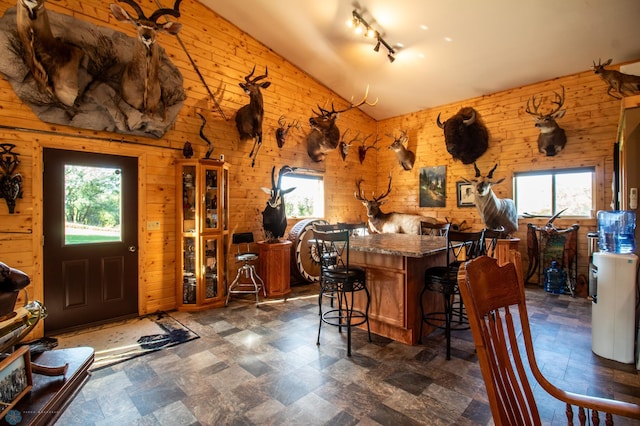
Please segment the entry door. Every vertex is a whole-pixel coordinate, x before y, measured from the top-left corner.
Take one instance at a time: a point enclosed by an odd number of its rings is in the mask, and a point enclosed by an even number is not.
[[[45,332],[60,331],[137,315],[138,311],[137,200],[137,158],[52,149],[44,149],[43,207],[44,261],[44,302],[48,315],[44,322]]]

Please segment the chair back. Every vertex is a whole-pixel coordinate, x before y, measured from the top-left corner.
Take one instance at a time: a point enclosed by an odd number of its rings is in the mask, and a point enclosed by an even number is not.
[[[352,237],[353,236],[360,236],[368,234],[368,225],[364,222],[350,223],[342,222],[338,222],[338,228],[342,230],[349,230]]]
[[[344,268],[348,270],[349,264],[349,230],[332,230],[324,231],[317,229],[320,226],[314,226],[313,231],[316,249],[320,261],[321,271],[339,268]]]
[[[234,233],[232,236],[232,243],[237,246],[237,254],[250,253],[250,244],[254,242],[253,232],[245,232],[243,233]],[[241,253],[240,249],[242,244],[246,244],[245,251]]]
[[[497,244],[498,240],[506,237],[503,231],[496,230],[484,228],[483,231],[483,247],[482,254],[492,257],[495,257]]]
[[[564,391],[551,384],[542,374],[536,362],[527,311],[524,286],[512,261],[499,266],[497,259],[483,255],[461,265],[458,274],[458,284],[465,306],[495,425],[540,425],[541,421],[518,342],[518,337],[522,339],[530,370],[534,378],[547,393],[566,404],[567,424],[573,424],[573,405],[577,406],[580,424],[585,424],[585,408],[592,410],[592,418],[598,418],[598,412],[606,413],[606,421],[612,421],[612,414],[640,419],[640,405],[582,395]],[[512,250],[514,260],[519,263],[520,252]]]
[[[457,265],[461,262],[475,258],[482,254],[483,231],[471,232],[457,231],[449,230],[446,235],[448,251],[447,252],[447,265]]]
[[[421,221],[420,226],[420,235],[439,236],[446,236],[450,228],[450,223],[434,223]]]

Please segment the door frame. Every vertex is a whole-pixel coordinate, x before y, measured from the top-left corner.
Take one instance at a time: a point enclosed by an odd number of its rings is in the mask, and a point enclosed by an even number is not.
[[[138,246],[138,275],[137,279],[138,295],[138,316],[147,315],[147,307],[145,303],[147,291],[146,281],[141,278],[145,276],[145,262],[147,250],[147,242],[144,236],[144,225],[147,221],[146,200],[146,176],[147,154],[125,143],[101,143],[97,141],[89,141],[95,145],[89,149],[84,142],[81,149],[78,148],[78,143],[69,138],[66,144],[61,136],[58,140],[41,141],[33,146],[32,186],[33,196],[33,223],[34,271],[33,276],[34,292],[30,298],[42,301],[46,308],[46,301],[44,297],[44,255],[43,240],[44,236],[43,227],[43,175],[44,167],[43,152],[45,148],[49,148],[94,153],[136,157],[138,161],[138,180],[137,184],[138,194],[138,227],[137,232]],[[44,336],[44,322],[39,322],[32,334],[35,338]],[[158,148],[149,145],[150,149]]]

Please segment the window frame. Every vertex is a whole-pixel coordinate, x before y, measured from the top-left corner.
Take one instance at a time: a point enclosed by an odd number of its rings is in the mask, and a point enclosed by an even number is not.
[[[591,213],[587,215],[562,215],[566,218],[588,219],[593,218],[593,213],[597,207],[597,179],[598,169],[595,165],[592,166],[585,166],[556,169],[551,169],[527,171],[513,172],[513,196],[518,210],[518,190],[517,177],[547,175],[551,175],[551,215],[557,214],[556,183],[556,176],[564,174],[585,173],[591,173]],[[519,214],[518,217],[526,219],[526,215]]]
[[[322,186],[322,210],[321,214],[307,216],[287,215],[287,219],[304,219],[320,217],[324,217],[326,208],[325,185],[324,174],[314,171],[297,169],[293,172],[282,176],[281,189],[286,189],[292,186],[285,185],[286,179],[296,178],[301,179],[316,180],[321,182]],[[288,199],[295,191],[292,192],[284,196],[285,208],[289,202]]]

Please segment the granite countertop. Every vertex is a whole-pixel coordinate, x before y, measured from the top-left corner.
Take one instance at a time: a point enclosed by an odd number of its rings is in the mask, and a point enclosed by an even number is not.
[[[350,248],[359,251],[413,257],[424,257],[444,250],[446,246],[446,237],[387,233],[389,234],[375,234],[363,236],[354,236],[350,238]]]

